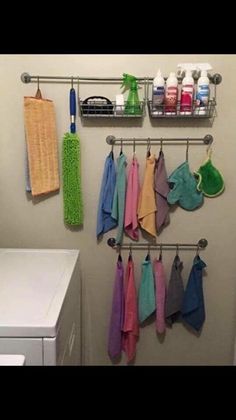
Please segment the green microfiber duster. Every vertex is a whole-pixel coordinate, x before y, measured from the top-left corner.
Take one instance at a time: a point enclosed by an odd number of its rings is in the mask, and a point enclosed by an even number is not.
[[[71,119],[70,132],[65,133],[63,140],[62,160],[63,172],[63,188],[64,210],[64,222],[70,225],[83,225],[83,202],[82,197],[81,182],[80,139],[76,132],[75,120],[76,110],[76,104],[75,91],[72,87],[70,90],[70,113]]]
[[[218,169],[214,167],[211,160],[212,148],[207,153],[207,158],[203,164],[200,167],[194,174],[199,178],[197,186],[198,191],[202,191],[205,196],[211,197],[215,197],[219,195],[223,192],[225,187],[224,180],[222,175]]]

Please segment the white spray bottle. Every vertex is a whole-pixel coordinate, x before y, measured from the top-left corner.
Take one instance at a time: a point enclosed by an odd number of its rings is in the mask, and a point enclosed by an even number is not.
[[[175,115],[177,111],[178,91],[178,80],[174,72],[171,72],[168,77],[166,82],[165,103],[165,114],[168,115]]]
[[[161,73],[160,69],[159,69],[156,76],[153,81],[153,87],[152,102],[152,106],[153,114],[155,115],[159,115],[163,114],[163,108],[165,89],[165,81],[161,74]]]
[[[185,76],[182,81],[181,97],[180,102],[180,114],[183,115],[191,115],[193,111],[194,89],[194,80],[192,76],[192,71],[196,70],[196,65],[192,63],[182,63],[177,66],[181,68],[181,72],[185,70]]]
[[[207,71],[212,69],[212,66],[208,63],[197,63],[197,67],[201,72],[201,74],[199,78],[197,83],[196,104],[195,111],[195,115],[206,115],[207,113],[209,99],[210,95],[210,91],[209,84],[210,82],[207,73]]]

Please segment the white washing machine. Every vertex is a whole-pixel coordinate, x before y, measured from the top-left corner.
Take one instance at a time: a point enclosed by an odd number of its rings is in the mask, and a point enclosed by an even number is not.
[[[0,249],[0,354],[19,354],[25,357],[24,365],[81,365],[81,287],[78,250],[64,250],[58,249],[54,250],[36,249]]]

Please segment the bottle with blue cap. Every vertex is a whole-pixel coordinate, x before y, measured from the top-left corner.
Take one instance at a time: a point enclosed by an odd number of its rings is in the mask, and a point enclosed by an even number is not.
[[[209,100],[210,91],[209,86],[209,79],[207,75],[207,71],[202,69],[200,78],[198,80],[197,87],[196,100],[195,115],[206,115],[207,113],[207,108]]]

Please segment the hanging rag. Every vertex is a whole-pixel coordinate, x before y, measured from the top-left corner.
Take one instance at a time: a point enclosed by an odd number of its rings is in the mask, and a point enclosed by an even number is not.
[[[70,132],[65,133],[63,138],[62,155],[63,183],[64,214],[64,220],[67,225],[83,225],[83,206],[81,180],[81,160],[80,140],[76,130],[75,117],[76,119],[76,96],[75,89],[71,87],[70,92]]]
[[[154,280],[152,265],[150,259],[145,259],[142,263],[142,272],[141,281],[139,289],[138,301],[139,313],[139,320],[141,324],[144,321],[155,311],[156,307],[155,295]]]
[[[102,181],[100,192],[98,208],[97,219],[97,227],[96,231],[97,239],[101,235],[116,227],[118,222],[111,217],[112,207],[113,200],[116,182],[116,172],[113,153],[112,150],[107,157],[105,163]]]
[[[185,291],[184,296],[182,308],[182,314],[183,320],[198,332],[202,327],[205,320],[205,311],[203,291],[203,280],[202,278],[203,274],[203,270],[206,266],[205,261],[204,263],[198,255],[194,259],[193,264]]]
[[[142,187],[139,197],[138,210],[138,219],[140,224],[143,229],[156,238],[155,216],[156,208],[154,188],[154,177],[155,159],[155,155],[150,155],[146,160],[146,168],[144,177],[144,181]]]
[[[167,178],[167,175],[165,165],[164,152],[160,151],[158,159],[156,160],[154,174],[154,182],[155,198],[157,211],[156,212],[156,229],[158,233],[162,228],[168,224],[170,220],[169,213],[169,205],[167,201],[167,196],[170,190]]]
[[[184,292],[184,287],[181,272],[183,268],[183,264],[178,255],[176,255],[172,265],[170,278],[167,291],[166,303],[165,314],[166,319],[166,323],[171,327],[174,322],[180,320],[181,316],[181,310],[183,302]]]
[[[127,356],[127,361],[130,362],[135,357],[136,351],[136,345],[139,335],[138,310],[136,288],[134,276],[134,266],[132,256],[129,257],[126,269],[125,284],[125,303],[124,322],[123,329],[122,348]]]
[[[116,239],[116,243],[119,244],[122,242],[124,223],[125,196],[126,192],[126,157],[122,151],[117,160],[117,173],[115,189],[112,208],[112,213],[111,215],[114,220],[118,222],[118,229]]]
[[[139,240],[138,227],[137,211],[138,203],[138,198],[140,189],[139,182],[139,173],[138,175],[139,165],[137,159],[134,157],[130,166],[128,175],[128,179],[126,195],[125,208],[125,221],[124,225],[126,234],[133,240]]]
[[[29,171],[32,196],[37,196],[59,190],[59,176],[58,153],[58,144],[56,128],[56,122],[54,105],[52,100],[42,98],[40,89],[38,89],[35,97],[24,97],[24,115],[25,131],[29,164]]]
[[[168,181],[169,183],[174,184],[173,187],[168,194],[167,198],[168,204],[175,204],[177,201],[179,205],[186,210],[193,210],[200,206],[203,202],[203,194],[197,190],[197,182],[195,178],[191,172],[190,173],[189,164],[187,160],[186,160],[169,176]]]
[[[119,255],[116,268],[115,283],[114,282],[113,295],[112,308],[110,322],[108,344],[108,353],[111,359],[112,359],[121,355],[122,347],[122,331],[124,319],[124,269],[122,259],[120,255]]]
[[[196,172],[194,172],[198,179],[197,189],[202,192],[205,196],[210,197],[215,197],[221,194],[224,190],[225,186],[223,177],[221,173],[212,163],[211,157],[212,153],[212,149],[209,149],[207,153],[207,158],[205,161]]]
[[[166,327],[165,320],[165,312],[166,290],[166,282],[164,268],[163,264],[161,259],[157,260],[156,258],[154,261],[154,273],[155,279],[156,307],[156,328],[157,332],[161,334],[165,332]]]

